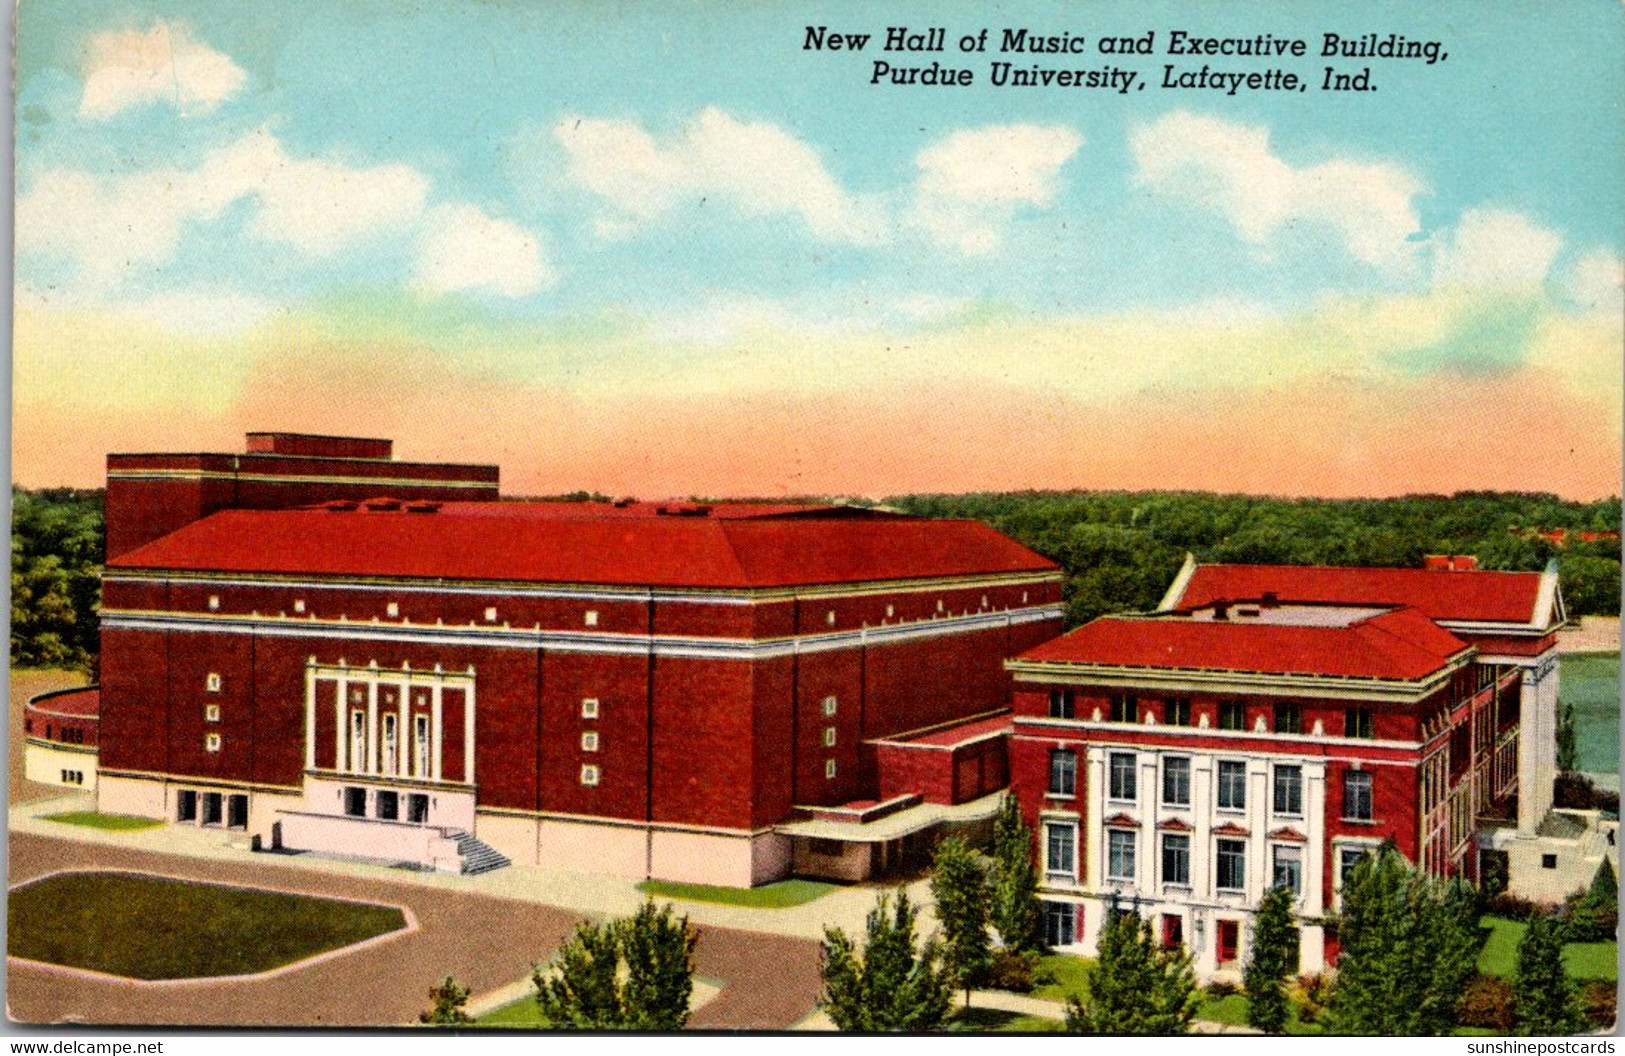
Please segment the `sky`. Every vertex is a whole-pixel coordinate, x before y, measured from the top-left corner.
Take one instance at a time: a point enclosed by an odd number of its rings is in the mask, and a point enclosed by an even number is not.
[[[22,5],[18,26],[13,479],[24,486],[99,485],[112,450],[240,450],[244,431],[287,430],[394,437],[398,458],[501,463],[506,493],[756,496],[1057,488],[1210,490],[1339,497],[1502,487],[1590,499],[1620,494],[1625,196],[1625,14],[1610,0],[1556,3],[764,3],[290,2],[273,5],[56,0]],[[989,82],[995,63],[1137,74],[1133,88],[999,87]],[[1304,57],[1169,54],[1175,30],[1199,40],[1303,39]],[[1218,73],[1293,72],[1305,91],[1163,87],[1167,69],[1193,80],[1205,64]],[[1438,42],[1441,58],[1321,57],[1326,32],[1353,41]],[[873,83],[877,64],[970,71],[971,85]],[[1082,39],[1079,54],[1000,53],[1005,29]],[[945,30],[943,53],[882,51],[889,27]],[[808,27],[871,38],[858,51],[809,47]],[[1321,91],[1326,66],[1369,77],[1372,91]],[[1106,37],[1150,52],[1102,54]]]

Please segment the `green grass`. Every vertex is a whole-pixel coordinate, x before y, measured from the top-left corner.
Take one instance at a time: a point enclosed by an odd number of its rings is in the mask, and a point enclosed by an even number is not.
[[[1491,931],[1478,960],[1479,972],[1509,979],[1514,973],[1517,947],[1526,929],[1526,923],[1501,917],[1485,916],[1481,923]],[[1564,965],[1570,977],[1579,980],[1599,979],[1611,981],[1617,979],[1617,943],[1613,942],[1567,943],[1563,951]]]
[[[192,978],[258,973],[406,927],[399,909],[261,890],[238,888],[138,874],[110,873],[65,873],[13,889],[9,894],[8,955],[144,980]]]
[[[836,889],[838,885],[808,880],[790,879],[752,888],[739,888],[649,880],[638,884],[637,889],[645,893],[657,897],[752,908],[782,909],[809,903]]]
[[[1093,959],[1064,954],[1051,954],[1041,957],[1038,978],[1044,981],[1032,991],[1030,996],[1055,1001],[1065,1001],[1069,997],[1081,995],[1085,990],[1088,978],[1096,963]]]
[[[1065,1029],[1063,1020],[1022,1014],[1003,1010],[983,1008],[973,1006],[962,1010],[948,1023],[948,1029],[955,1032],[1037,1033],[1061,1033]]]
[[[1209,996],[1204,998],[1197,1010],[1195,1018],[1233,1025],[1247,1025],[1248,1003],[1245,994],[1236,993],[1217,998]]]
[[[475,1025],[482,1027],[548,1029],[548,1023],[541,1015],[540,1008],[533,993],[516,1001],[485,1013],[475,1019]]]
[[[76,811],[42,816],[46,820],[112,831],[133,831],[162,826],[164,822],[160,819],[82,811]]]

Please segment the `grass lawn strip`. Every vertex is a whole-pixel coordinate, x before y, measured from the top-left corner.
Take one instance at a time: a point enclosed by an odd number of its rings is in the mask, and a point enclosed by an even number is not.
[[[1051,954],[1041,957],[1038,978],[1050,980],[1035,987],[1029,996],[1054,1001],[1065,1002],[1069,997],[1082,995],[1085,991],[1088,978],[1096,963],[1093,959],[1064,954]]]
[[[164,820],[125,815],[107,814],[85,811],[76,811],[41,816],[45,820],[111,831],[134,831],[157,827],[165,824]]]
[[[142,980],[162,980],[256,974],[405,928],[406,920],[398,908],[129,873],[84,872],[57,874],[9,891],[8,955]]]
[[[658,898],[666,898],[751,908],[788,908],[809,903],[836,889],[838,885],[807,880],[791,879],[752,888],[737,888],[650,880],[637,884],[638,890]]]
[[[1517,947],[1527,927],[1524,922],[1502,917],[1486,916],[1481,923],[1490,929],[1490,934],[1479,957],[1478,969],[1485,974],[1510,979],[1515,973]],[[1563,962],[1570,977],[1579,980],[1599,979],[1611,981],[1617,979],[1617,942],[1571,943],[1563,947]]]

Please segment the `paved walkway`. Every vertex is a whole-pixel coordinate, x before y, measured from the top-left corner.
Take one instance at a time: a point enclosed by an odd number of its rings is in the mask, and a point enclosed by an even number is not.
[[[1621,621],[1619,617],[1585,616],[1580,619],[1580,627],[1559,631],[1557,646],[1561,653],[1618,652],[1621,648]]]

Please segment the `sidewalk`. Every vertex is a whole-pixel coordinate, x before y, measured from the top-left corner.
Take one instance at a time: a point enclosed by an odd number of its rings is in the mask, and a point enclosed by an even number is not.
[[[1066,1005],[1061,1002],[999,990],[976,990],[971,993],[969,1007],[1004,1011],[1039,1018],[1062,1021],[1066,1018]],[[1204,1020],[1193,1020],[1189,1033],[1198,1034],[1261,1034],[1249,1027]],[[829,1032],[836,1030],[834,1024],[823,1010],[816,1010],[790,1028],[794,1031]],[[962,991],[955,998],[957,1007],[967,1007]]]

